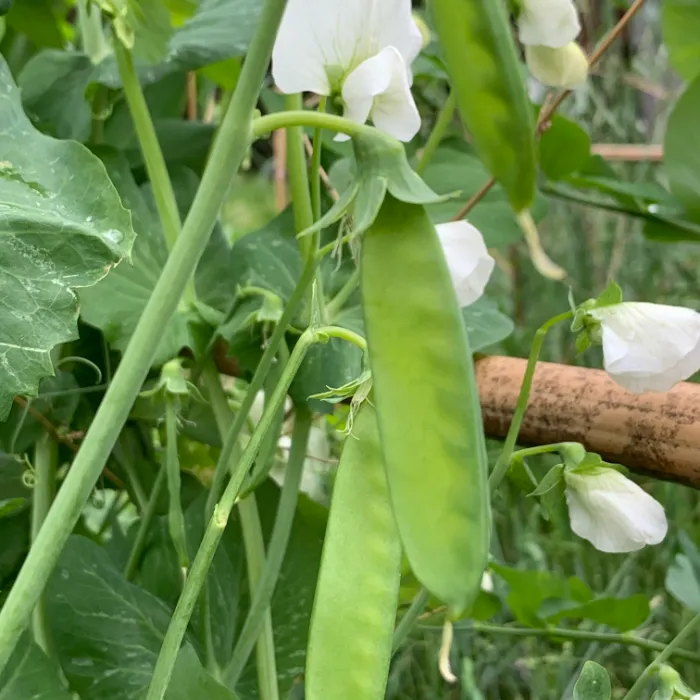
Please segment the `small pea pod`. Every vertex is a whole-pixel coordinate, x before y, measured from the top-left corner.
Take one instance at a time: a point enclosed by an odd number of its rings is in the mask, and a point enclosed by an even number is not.
[[[355,420],[352,433],[345,441],[333,493],[311,623],[305,681],[306,700],[384,700],[398,598],[401,568],[401,549],[394,519],[389,502],[374,409],[365,402]]]
[[[504,188],[514,209],[518,212],[529,207],[535,196],[536,161],[533,118],[530,104],[522,77],[503,0],[431,0],[430,4],[436,29],[448,68],[462,118],[472,137],[477,151],[488,169]]]
[[[489,524],[489,502],[486,475],[486,453],[472,357],[457,301],[437,234],[422,206],[406,204],[387,196],[376,220],[364,236],[361,263],[361,288],[375,403],[390,497],[404,550],[416,576],[428,590],[446,603],[455,615],[471,604],[477,594],[488,556]]]

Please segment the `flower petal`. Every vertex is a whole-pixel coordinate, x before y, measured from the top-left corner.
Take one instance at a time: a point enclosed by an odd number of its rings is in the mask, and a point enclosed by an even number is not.
[[[420,117],[411,93],[405,64],[400,54],[396,48],[389,46],[376,55],[360,64],[346,79],[342,91],[345,108],[345,117],[363,124],[371,114],[375,126],[401,141],[410,141],[420,128]]]
[[[688,378],[700,369],[700,314],[692,309],[657,304],[628,302],[591,310],[590,315],[601,323],[605,369],[616,382],[631,391],[638,393],[649,391],[664,392],[669,390],[678,382]]]
[[[667,532],[667,521],[663,507],[636,484],[614,469],[600,468],[590,473],[565,472],[566,495],[572,529],[575,534],[589,541],[600,551],[615,553],[635,551],[647,545],[657,544],[662,541]]]
[[[576,9],[572,0],[525,0],[518,21],[519,40],[526,45],[536,45],[557,48],[564,46],[575,39],[581,31],[581,27]]]
[[[436,225],[436,230],[442,246],[459,303],[461,307],[468,306],[481,297],[493,271],[495,262],[488,252],[485,242],[480,232],[473,226],[464,220]]]
[[[421,45],[421,34],[412,17],[410,0],[288,0],[273,51],[272,60],[272,72],[275,83],[282,92],[291,93],[310,91],[326,95],[339,88],[342,79],[360,63],[390,45],[395,46],[408,67],[419,53]]]

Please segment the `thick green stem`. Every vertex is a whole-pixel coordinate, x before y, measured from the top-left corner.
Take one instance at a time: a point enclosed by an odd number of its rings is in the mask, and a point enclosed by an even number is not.
[[[259,587],[263,568],[265,563],[265,547],[256,499],[254,493],[239,502],[238,506],[246,556],[249,594],[252,599]],[[262,625],[256,647],[256,666],[258,678],[258,691],[260,700],[279,700],[279,690],[277,682],[277,672],[271,611],[267,608],[262,617]]]
[[[562,321],[569,319],[574,314],[570,311],[554,317],[545,322],[536,332],[532,345],[520,392],[513,417],[508,431],[503,449],[489,478],[489,486],[492,493],[496,490],[508,470],[522,422],[527,406],[534,374],[545,336],[551,327]]]
[[[4,669],[67,540],[84,507],[120,432],[147,374],[157,347],[204,249],[232,180],[244,157],[250,141],[252,115],[269,62],[273,44],[286,2],[282,0],[266,0],[257,25],[234,97],[223,121],[220,133],[181,233],[137,325],[112,382],[92,423],[79,452],[34,544],[29,553],[0,612],[0,672]]]
[[[158,503],[159,497],[166,479],[166,469],[161,467],[152,488],[150,496],[139,523],[139,528],[135,539],[125,568],[124,575],[127,580],[132,580],[135,574],[146,543],[150,528],[154,518]]]
[[[357,123],[342,117],[325,113],[300,110],[273,113],[254,119],[252,123],[252,134],[255,139],[267,136],[273,131],[282,128],[301,127],[306,126],[325,129],[343,133],[349,136],[368,135],[379,136],[394,141],[388,136],[371,127]]]
[[[49,435],[43,435],[35,445],[34,460],[35,482],[32,498],[32,518],[31,525],[32,543],[34,543],[49,510],[55,494],[56,482],[56,471],[58,463],[58,445]],[[34,640],[49,657],[53,657],[53,650],[44,597],[40,596],[32,615],[32,629]]]
[[[430,596],[428,590],[422,587],[414,598],[409,608],[404,615],[395,630],[392,643],[392,654],[396,652],[404,641],[408,636],[417,622]]]
[[[169,249],[173,249],[181,230],[181,222],[178,207],[165,161],[138,76],[130,53],[119,41],[114,40],[115,54],[126,97],[144,159],[165,239]]]
[[[632,687],[623,698],[623,700],[637,700],[641,694],[652,675],[667,659],[674,655],[681,657],[681,652],[678,648],[680,644],[700,629],[700,613],[698,613],[691,620],[676,636],[668,645],[658,645],[664,647],[652,663],[648,665]],[[693,659],[697,664],[700,660],[700,656],[693,654]]]
[[[313,146],[313,150],[311,162],[311,198],[313,217],[314,222],[321,217],[321,176],[320,178],[322,150],[323,145],[322,141],[323,131],[322,127],[317,127],[314,133]],[[324,95],[320,101],[318,111],[322,113],[325,112],[327,99]]]
[[[163,700],[179,650],[197,600],[205,583],[208,571],[232,510],[236,503],[241,485],[253,462],[263,439],[273,424],[276,411],[283,403],[290,384],[310,346],[326,337],[309,328],[301,335],[291,354],[289,362],[275,391],[232,474],[228,484],[210,519],[167,631],[156,664],[146,700]]]
[[[668,646],[662,643],[649,640],[630,634],[605,633],[586,630],[572,630],[561,628],[519,628],[483,623],[470,623],[463,625],[455,624],[455,631],[472,631],[487,634],[493,634],[517,637],[527,637],[548,638],[553,641],[562,640],[601,642],[605,644],[619,644],[656,652],[660,651],[664,655],[662,660],[660,655],[654,663],[659,663],[671,656],[676,656],[696,663],[700,662],[700,654],[685,650],[679,649],[675,643],[678,640],[682,641],[694,628],[688,631],[689,627],[700,618],[699,614]],[[628,693],[624,700],[632,700]]]
[[[313,208],[310,190],[309,173],[304,145],[304,135],[303,128],[299,126],[291,126],[287,128],[286,149],[288,177],[297,234],[311,227],[314,222]],[[301,237],[298,241],[303,261],[312,260],[317,254],[320,244],[320,233],[318,232],[310,236]],[[286,96],[285,101],[286,108],[292,112],[302,109],[302,97],[299,93]],[[316,292],[318,302],[322,311],[321,316],[323,321],[323,293],[322,278],[318,269],[315,274]],[[311,305],[308,310],[311,314]]]
[[[287,548],[295,515],[312,419],[311,413],[304,406],[296,410],[290,454],[286,469],[275,521],[269,544],[268,553],[248,614],[237,640],[230,663],[225,672],[225,679],[229,687],[234,687],[244,669],[254,644],[260,635],[279,576]]]
[[[421,175],[429,164],[442,140],[455,112],[456,104],[456,98],[455,93],[453,90],[449,95],[440,112],[429,138],[424,147],[419,161],[416,167],[416,172]]]
[[[317,265],[316,260],[309,260],[306,265],[302,274],[269,341],[252,379],[240,409],[226,435],[216,468],[212,485],[207,500],[207,514],[211,514],[222,490],[238,440],[256,396],[263,386],[287,329],[294,317],[296,311],[304,297],[307,289],[313,279]]]
[[[251,600],[259,584],[260,575],[265,559],[264,541],[254,494],[250,494],[247,498],[240,500],[238,504],[242,533],[245,547],[249,589]],[[258,640],[256,665],[259,683],[259,693],[262,700],[278,700],[277,672],[271,614],[267,614],[264,623],[264,628]],[[210,363],[204,370],[203,377],[207,393],[213,409],[218,430],[223,439],[232,422],[232,415],[217,372]],[[278,409],[266,439],[262,441],[261,445],[268,440],[270,436],[276,435],[280,410]],[[202,592],[208,591],[206,584]],[[275,385],[282,377],[278,376]],[[286,349],[286,344],[280,345]]]

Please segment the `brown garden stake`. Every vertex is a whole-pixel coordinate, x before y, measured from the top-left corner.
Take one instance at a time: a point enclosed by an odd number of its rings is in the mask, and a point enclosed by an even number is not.
[[[580,442],[590,451],[598,453],[607,461],[623,464],[636,472],[700,488],[700,384],[681,383],[668,393],[632,394],[613,382],[604,371],[540,362],[535,373],[529,402],[518,441],[521,445],[540,445],[566,441]],[[480,359],[475,366],[486,434],[494,438],[505,438],[513,414],[527,362],[518,358],[493,356]]]

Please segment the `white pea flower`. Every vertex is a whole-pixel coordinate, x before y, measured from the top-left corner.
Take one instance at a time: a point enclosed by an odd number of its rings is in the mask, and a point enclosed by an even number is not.
[[[525,51],[526,62],[531,73],[540,83],[547,86],[565,89],[573,89],[585,83],[588,77],[589,64],[587,58],[581,47],[573,41],[560,48],[552,48],[540,45],[526,46]]]
[[[581,30],[578,14],[575,6],[572,0],[523,0],[522,8],[517,21],[519,38],[522,44],[530,46],[544,46],[552,48],[560,48],[566,45],[577,37]]]
[[[421,50],[422,36],[412,16],[410,0],[288,0],[272,54],[272,74],[277,87],[284,93],[312,92],[326,96],[339,93],[343,100],[345,117],[362,124],[371,117],[376,127],[402,141],[409,141],[420,128],[420,117],[410,90],[412,82],[411,64]]]
[[[640,487],[616,470],[605,467],[597,467],[588,471],[566,470],[564,474],[571,527],[576,535],[591,542],[598,550],[611,553],[635,552],[645,546],[661,543],[667,532],[667,521],[663,507]]]
[[[491,573],[487,570],[482,574],[481,586],[481,590],[485,592],[489,593],[493,592],[494,588],[493,578]]]
[[[669,391],[675,384],[688,378],[700,369],[700,313],[687,308],[648,303],[624,302],[617,304],[595,308],[587,313],[601,325],[605,369],[614,381],[630,391],[637,393]]]
[[[468,306],[481,297],[494,268],[495,262],[488,252],[485,242],[480,232],[473,226],[465,221],[456,221],[437,225],[436,230],[446,258],[451,278],[456,291],[460,307]]]

